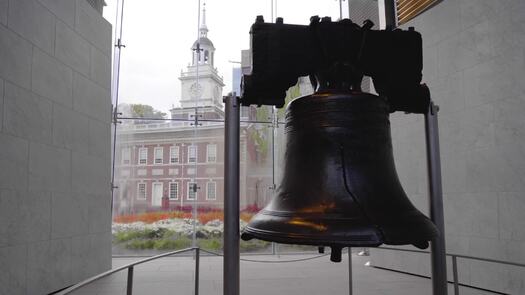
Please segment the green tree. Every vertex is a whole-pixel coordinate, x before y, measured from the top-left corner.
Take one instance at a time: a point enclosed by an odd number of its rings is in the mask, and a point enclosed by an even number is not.
[[[155,110],[152,106],[143,104],[134,104],[121,103],[119,106],[119,111],[123,113],[123,116],[130,116],[136,118],[143,118],[164,119],[167,114],[159,110]]]
[[[255,128],[255,126],[251,126],[248,130],[248,133],[256,148],[257,156],[257,161],[262,162],[266,161],[269,155],[270,147],[270,143],[269,139],[273,130],[271,130],[269,125],[264,124],[257,126],[260,128]],[[277,118],[280,122],[284,121],[285,114],[286,108],[291,101],[297,97],[301,96],[300,87],[298,83],[288,89],[286,93],[285,102],[283,107],[275,110]],[[257,107],[256,114],[256,121],[272,121],[272,108],[268,106]]]
[[[167,114],[161,111],[154,109],[152,106],[143,104],[134,104],[121,103],[119,106],[119,111],[123,117],[139,118],[148,119],[165,119]],[[149,123],[157,120],[138,120],[134,123],[139,124]]]
[[[286,108],[290,102],[294,99],[299,97],[301,94],[299,83],[287,89],[285,100],[285,103],[283,107],[277,110],[277,114],[279,121],[280,121],[284,120]]]

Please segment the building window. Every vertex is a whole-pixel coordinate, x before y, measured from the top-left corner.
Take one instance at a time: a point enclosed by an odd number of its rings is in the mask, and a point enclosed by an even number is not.
[[[196,163],[197,161],[197,146],[192,145],[188,147],[188,163]]]
[[[209,200],[216,200],[216,182],[208,182],[207,185],[206,199]]]
[[[140,148],[139,151],[138,164],[144,165],[147,164],[148,150],[147,148]]]
[[[217,156],[217,145],[215,144],[210,144],[208,145],[207,146],[207,162],[216,162]]]
[[[169,188],[170,189],[169,194],[169,199],[172,200],[178,200],[178,182],[171,182]]]
[[[198,191],[197,183],[195,182],[190,182],[188,183],[187,194],[187,200],[196,200],[198,196],[197,195],[197,189]]]
[[[171,146],[170,149],[170,163],[179,163],[179,147],[177,146]]]
[[[163,162],[163,147],[155,147],[154,152],[154,163],[157,164],[162,164]]]
[[[130,164],[131,156],[131,151],[129,147],[127,147],[122,149],[122,164]]]
[[[137,192],[137,199],[145,200],[146,198],[146,183],[138,183]]]

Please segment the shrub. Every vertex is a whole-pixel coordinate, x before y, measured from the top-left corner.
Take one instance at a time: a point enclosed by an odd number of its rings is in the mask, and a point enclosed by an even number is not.
[[[262,249],[267,248],[270,244],[270,242],[259,240],[254,239],[252,240],[247,241],[241,240],[240,243],[240,249],[247,252],[249,251],[253,251]]]
[[[217,251],[221,250],[223,246],[222,241],[222,239],[216,238],[212,238],[210,239],[199,239],[198,242],[199,247],[200,247],[207,250],[213,251]]]
[[[201,224],[205,224],[209,222],[210,221],[218,219],[219,220],[223,221],[224,217],[223,211],[211,211],[209,212],[197,214],[197,218]]]
[[[191,246],[191,240],[185,237],[179,237],[176,239],[163,239],[155,240],[154,243],[153,248],[157,250],[173,250],[187,248]]]
[[[114,234],[114,240],[119,243],[128,241],[136,239],[147,239],[151,237],[151,236],[155,236],[154,230],[148,229],[144,229],[146,230],[134,230],[118,232]]]
[[[241,210],[243,212],[251,213],[255,213],[259,212],[262,208],[258,207],[258,205],[254,203],[255,204],[247,205],[245,209]]]
[[[245,212],[241,212],[240,215],[240,219],[244,221],[245,222],[249,222],[254,215],[253,213]]]
[[[126,243],[125,248],[130,249],[137,250],[152,249],[154,245],[155,241],[151,240],[144,240],[137,239],[133,240],[129,241],[131,242]]]
[[[137,222],[152,223],[156,222],[160,220],[176,218],[180,219],[185,218],[192,218],[192,214],[187,212],[179,211],[168,211],[164,212],[160,211],[161,212],[148,212],[136,214],[115,216],[113,220],[117,223],[128,223]]]

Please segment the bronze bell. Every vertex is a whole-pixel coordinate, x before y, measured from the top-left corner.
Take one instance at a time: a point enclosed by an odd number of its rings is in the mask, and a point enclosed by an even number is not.
[[[374,247],[382,244],[397,245],[412,244],[421,249],[428,248],[428,242],[438,234],[436,227],[428,218],[415,208],[407,197],[399,181],[394,165],[389,118],[389,105],[383,97],[361,92],[342,91],[338,93],[321,91],[299,98],[289,104],[286,115],[285,133],[287,137],[284,177],[273,200],[250,221],[241,236],[245,241],[253,238],[280,243],[332,247],[331,261],[341,261],[341,249],[345,247]]]

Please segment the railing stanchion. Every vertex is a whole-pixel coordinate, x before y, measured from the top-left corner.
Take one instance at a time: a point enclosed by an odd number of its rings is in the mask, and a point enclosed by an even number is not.
[[[352,295],[353,293],[353,283],[352,266],[351,248],[352,247],[348,247],[348,265],[349,283],[349,295]]]
[[[459,283],[458,276],[457,261],[457,257],[454,255],[452,255],[452,266],[454,285],[454,293],[455,295],[459,295]]]
[[[200,248],[196,247],[198,248],[195,248],[195,286],[194,295],[198,295],[199,293],[199,276],[200,252]]]
[[[134,268],[135,267],[131,266],[129,267],[128,268],[127,285],[127,289],[126,294],[128,295],[132,295],[133,289],[133,278]]]

